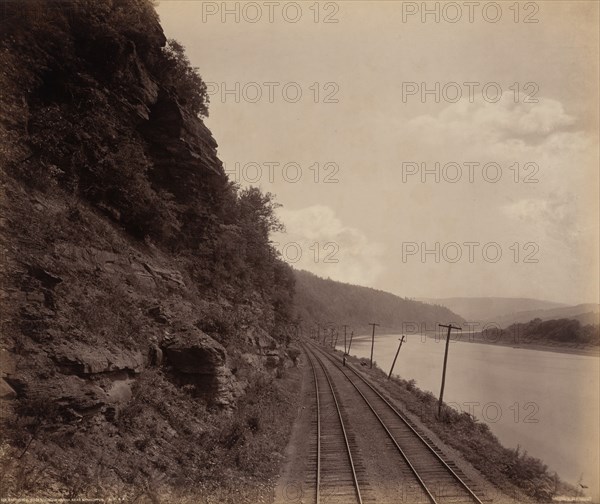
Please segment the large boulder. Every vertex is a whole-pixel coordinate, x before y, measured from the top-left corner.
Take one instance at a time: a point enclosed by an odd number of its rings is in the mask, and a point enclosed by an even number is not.
[[[164,342],[163,346],[164,354],[168,361],[176,371],[187,374],[208,375],[214,375],[216,369],[224,366],[226,362],[226,352],[223,346],[198,328],[190,327],[177,332]]]
[[[195,396],[203,398],[210,404],[223,408],[232,408],[235,404],[235,398],[243,392],[243,388],[234,377],[226,364],[226,351],[222,345],[200,330],[194,327],[189,327],[179,330],[165,341],[162,346],[167,363],[172,367],[174,379],[178,384],[187,386],[192,385]]]
[[[268,332],[261,328],[255,327],[248,327],[245,333],[245,341],[256,349],[259,354],[266,355],[271,351],[277,350],[278,345],[274,338],[268,334]]]

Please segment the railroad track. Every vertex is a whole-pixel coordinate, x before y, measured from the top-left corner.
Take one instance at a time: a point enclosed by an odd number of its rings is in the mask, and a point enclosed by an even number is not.
[[[311,348],[327,358],[346,378],[362,398],[386,433],[398,452],[410,470],[414,479],[425,494],[426,501],[435,504],[482,504],[490,499],[480,499],[477,495],[478,487],[470,482],[454,463],[444,460],[442,452],[401,413],[357,371],[351,365],[342,366],[340,360],[332,356],[312,343]]]
[[[351,440],[346,428],[341,408],[336,396],[333,384],[323,363],[319,357],[305,348],[313,372],[316,398],[316,473],[313,481],[315,490],[314,499],[317,504],[345,504],[354,503],[363,504],[363,497],[357,476],[358,468],[352,453]]]

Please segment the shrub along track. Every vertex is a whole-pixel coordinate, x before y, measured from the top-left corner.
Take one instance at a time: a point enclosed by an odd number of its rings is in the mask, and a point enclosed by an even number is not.
[[[483,497],[479,488],[460,471],[453,462],[444,460],[442,453],[414,424],[403,415],[354,369],[350,365],[342,366],[340,360],[310,343],[305,349],[312,367],[315,383],[317,417],[316,424],[317,447],[315,460],[316,474],[311,480],[315,489],[313,502],[361,502],[361,486],[368,487],[369,474],[361,471],[361,478],[367,480],[360,482],[355,478],[355,497],[350,496],[348,488],[349,478],[337,472],[343,464],[339,448],[333,450],[327,445],[326,452],[321,441],[330,436],[321,427],[338,422],[342,430],[352,433],[358,426],[352,421],[344,423],[340,409],[352,414],[352,419],[357,417],[356,413],[362,408],[368,408],[370,415],[362,414],[362,420],[368,420],[370,432],[374,437],[386,436],[386,442],[393,445],[394,456],[387,455],[390,450],[380,453],[380,457],[388,458],[387,463],[402,466],[402,478],[394,496],[387,492],[370,491],[368,500],[388,502],[391,497],[396,502],[419,502],[435,504],[480,504],[490,500]],[[360,453],[354,448],[354,456],[348,444],[346,458],[360,458]],[[337,415],[332,414],[331,409],[335,403]],[[336,399],[335,389],[341,389]],[[339,407],[344,403],[352,407]],[[340,393],[345,386],[345,394]],[[327,386],[331,392],[325,392]]]

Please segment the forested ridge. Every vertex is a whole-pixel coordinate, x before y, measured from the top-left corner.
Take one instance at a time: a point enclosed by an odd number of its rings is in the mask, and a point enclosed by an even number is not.
[[[415,327],[421,329],[435,332],[438,323],[461,323],[463,318],[442,306],[429,304],[401,297],[376,289],[321,278],[307,271],[295,270],[296,288],[295,302],[297,317],[302,325],[308,329],[318,324],[322,326],[339,326],[345,323],[358,333],[370,330],[369,322],[381,324],[377,331],[390,332],[405,330],[415,331]]]
[[[570,319],[566,318],[546,320],[536,318],[528,322],[512,324],[504,329],[500,329],[496,327],[490,327],[480,334],[486,341],[495,342],[519,343],[571,347],[600,347],[600,324],[585,324],[576,319]]]

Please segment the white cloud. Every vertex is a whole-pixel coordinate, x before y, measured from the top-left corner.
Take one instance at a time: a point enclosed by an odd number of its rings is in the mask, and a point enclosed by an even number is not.
[[[537,226],[543,225],[550,238],[559,241],[569,240],[569,242],[581,238],[580,224],[577,219],[577,208],[575,197],[571,194],[564,194],[551,193],[546,199],[524,198],[502,207],[503,212],[512,219]]]
[[[403,188],[417,211],[400,213],[398,228],[413,241],[497,241],[507,251],[512,243],[535,243],[539,248],[539,264],[517,264],[508,260],[494,265],[493,289],[508,292],[516,287],[521,290],[512,294],[543,298],[583,300],[597,298],[598,286],[592,283],[597,276],[598,230],[598,180],[596,139],[557,100],[540,97],[539,103],[515,104],[509,94],[496,104],[464,101],[447,105],[436,114],[420,115],[399,126],[401,139],[395,153],[397,159],[426,163],[432,169],[434,162],[496,162],[503,168],[502,180],[491,184],[476,173],[475,183],[465,183],[466,174],[458,184],[435,183],[431,176],[423,183],[420,175],[414,175],[403,185],[398,181],[388,184]],[[448,285],[462,278],[484,279],[489,265],[480,263],[462,264],[442,269]],[[417,264],[402,273],[407,284],[414,285],[432,271],[432,264]],[[532,183],[524,183],[524,177],[532,171],[523,169],[526,163],[536,163],[538,168]],[[514,164],[519,162],[520,182],[515,182]],[[398,280],[385,276],[389,281],[397,284]],[[419,219],[419,211],[428,218]]]
[[[409,121],[409,127],[426,128],[432,128],[437,133],[455,133],[459,132],[463,135],[476,134],[477,138],[483,138],[499,140],[507,137],[514,138],[521,136],[534,134],[539,135],[546,135],[574,124],[574,118],[566,113],[561,103],[555,100],[541,97],[537,103],[515,103],[511,94],[505,93],[498,102],[494,103],[482,101],[469,102],[466,97],[454,104],[450,104],[435,117],[429,115],[419,116]]]
[[[372,285],[383,270],[382,259],[383,249],[382,245],[371,241],[363,232],[358,229],[344,225],[331,208],[323,205],[314,205],[303,209],[293,210],[282,208],[278,209],[278,216],[286,226],[287,233],[278,233],[273,236],[273,241],[277,243],[276,248],[281,252],[284,259],[296,268],[308,270],[320,276],[355,284]]]

